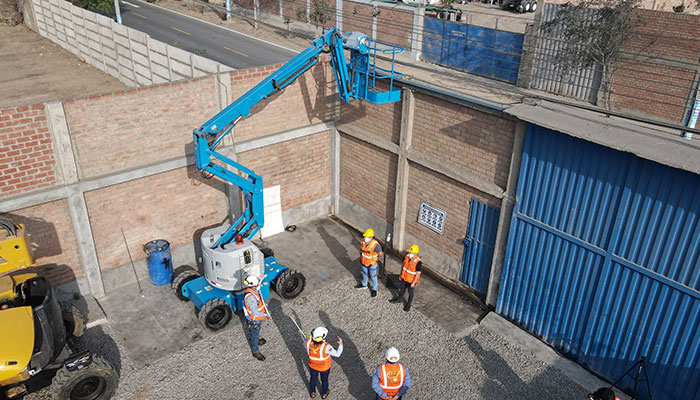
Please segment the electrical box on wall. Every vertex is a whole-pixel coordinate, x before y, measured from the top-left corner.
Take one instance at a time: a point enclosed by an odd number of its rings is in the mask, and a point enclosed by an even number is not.
[[[419,211],[418,222],[421,224],[426,226],[439,234],[443,234],[445,221],[445,212],[424,202],[421,202]]]

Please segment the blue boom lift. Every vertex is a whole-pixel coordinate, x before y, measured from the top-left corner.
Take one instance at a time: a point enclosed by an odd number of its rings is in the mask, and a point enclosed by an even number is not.
[[[203,326],[211,331],[221,329],[230,321],[233,312],[242,309],[245,286],[242,281],[250,274],[261,278],[261,294],[264,300],[268,298],[271,284],[281,297],[289,299],[298,296],[304,289],[305,279],[302,274],[279,264],[268,249],[260,249],[250,240],[264,225],[262,178],[251,170],[216,151],[222,140],[243,117],[247,117],[255,104],[290,85],[294,80],[318,62],[320,53],[329,53],[340,98],[348,103],[353,99],[365,100],[375,104],[396,103],[400,98],[400,90],[394,86],[394,79],[402,75],[394,71],[394,55],[405,49],[383,42],[374,41],[360,32],[343,33],[331,27],[327,32],[313,41],[311,46],[296,56],[197,129],[193,133],[196,162],[196,166],[205,178],[216,176],[240,188],[245,198],[244,211],[233,224],[227,224],[204,231],[200,239],[204,276],[200,276],[192,267],[182,268],[177,271],[172,284],[176,294],[182,300],[191,300],[199,312],[198,317]],[[375,65],[379,53],[391,59],[391,67],[387,69]],[[381,91],[376,85],[381,80],[387,82]],[[345,50],[350,52],[350,60],[346,61]]]

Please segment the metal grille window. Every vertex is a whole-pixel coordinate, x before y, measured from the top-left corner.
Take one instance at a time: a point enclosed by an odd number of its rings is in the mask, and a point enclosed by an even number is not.
[[[424,202],[421,202],[418,219],[418,222],[426,226],[432,230],[440,234],[443,234],[445,221],[445,212]]]

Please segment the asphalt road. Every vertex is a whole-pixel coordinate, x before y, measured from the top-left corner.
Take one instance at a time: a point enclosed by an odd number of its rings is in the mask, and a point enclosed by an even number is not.
[[[123,25],[133,28],[148,34],[154,39],[221,63],[236,69],[242,69],[283,63],[294,57],[297,53],[279,46],[211,24],[201,21],[137,0],[120,1],[120,6]]]

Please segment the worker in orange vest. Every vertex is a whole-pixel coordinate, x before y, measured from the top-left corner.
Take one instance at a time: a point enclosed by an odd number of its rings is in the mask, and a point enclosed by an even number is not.
[[[405,366],[398,362],[400,357],[399,351],[395,347],[390,347],[385,354],[387,362],[377,367],[372,378],[372,387],[376,394],[376,399],[401,400],[402,397],[410,387],[412,383],[410,374]]]
[[[360,259],[362,267],[362,282],[354,287],[360,289],[366,288],[368,283],[368,275],[372,283],[371,292],[371,297],[376,297],[377,291],[377,280],[378,260],[383,254],[382,248],[378,241],[374,237],[374,230],[370,228],[364,232],[362,241],[361,242],[361,259]]]
[[[409,294],[408,301],[404,306],[404,311],[408,311],[410,310],[414,295],[414,287],[419,281],[422,269],[422,261],[418,255],[419,251],[418,245],[412,244],[408,249],[403,261],[400,277],[400,291],[398,295],[389,300],[389,302],[396,303],[403,301],[403,297],[407,288]]]
[[[269,317],[268,311],[263,299],[259,291],[260,283],[260,279],[254,275],[250,275],[245,278],[243,283],[247,286],[244,298],[244,311],[248,326],[251,331],[251,345],[252,355],[257,359],[261,361],[265,360],[264,355],[259,352],[259,345],[263,345],[267,342],[264,338],[260,338],[260,333],[262,322]]]
[[[340,357],[343,350],[343,342],[341,338],[338,338],[338,349],[336,350],[328,343],[324,341],[329,331],[324,327],[317,327],[312,332],[310,337],[306,340],[305,345],[309,359],[310,381],[309,391],[311,399],[316,397],[316,387],[318,376],[321,375],[321,387],[322,399],[328,398],[330,391],[328,384],[328,378],[331,366],[331,357]]]
[[[615,396],[614,392],[611,388],[603,387],[597,390],[593,393],[588,395],[589,400],[620,400],[620,398]]]

